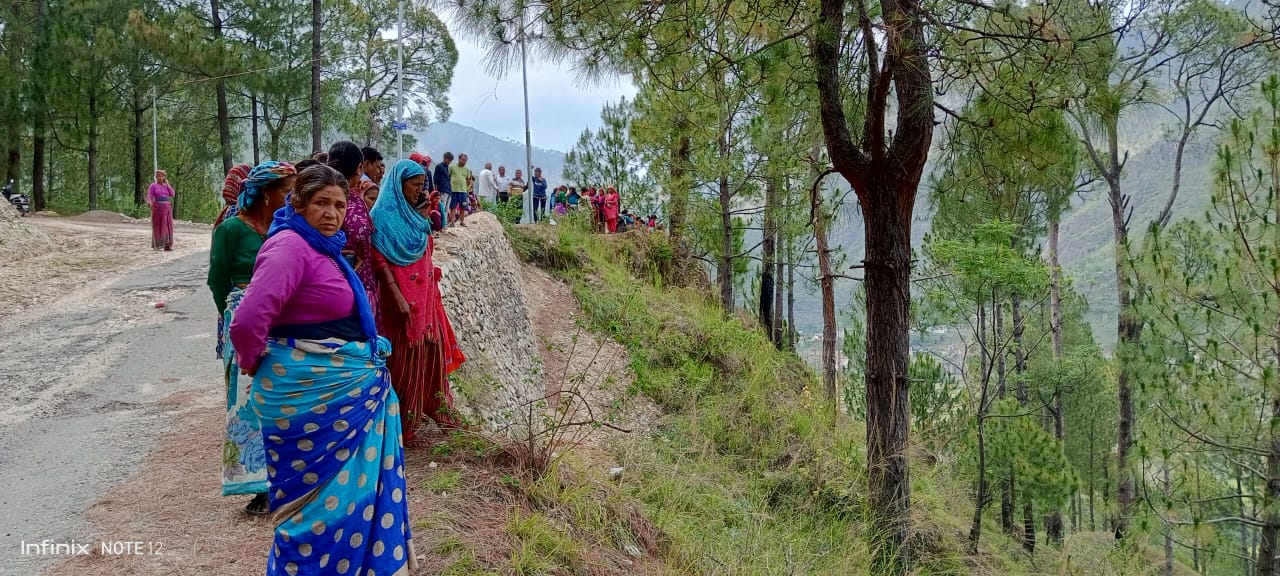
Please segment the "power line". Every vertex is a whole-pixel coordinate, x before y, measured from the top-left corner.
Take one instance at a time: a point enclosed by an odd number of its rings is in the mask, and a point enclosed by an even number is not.
[[[205,77],[181,82],[172,83],[171,86],[178,87],[194,84],[231,78],[285,68],[300,67],[304,65],[308,65],[320,59],[316,58],[309,58],[298,63],[283,64],[269,67],[240,72],[218,76]]]

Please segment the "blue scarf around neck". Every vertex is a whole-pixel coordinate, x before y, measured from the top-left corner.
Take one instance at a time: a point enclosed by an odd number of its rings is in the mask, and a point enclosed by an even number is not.
[[[285,230],[292,230],[306,241],[310,247],[335,261],[351,287],[360,319],[362,331],[377,353],[378,337],[372,309],[364,286],[353,267],[341,254],[346,242],[346,234],[341,230],[331,236],[326,237],[308,223],[293,207],[290,201],[284,207],[276,211],[272,224],[269,229],[268,239]]]

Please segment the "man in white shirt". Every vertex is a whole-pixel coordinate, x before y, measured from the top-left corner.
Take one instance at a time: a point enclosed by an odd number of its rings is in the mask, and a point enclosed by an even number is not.
[[[510,180],[507,176],[505,166],[499,166],[498,170],[498,174],[494,177],[494,181],[498,199],[501,202],[506,202],[509,198],[509,184]]]
[[[484,168],[479,174],[476,186],[477,193],[484,201],[489,203],[496,202],[498,189],[496,183],[495,176],[493,172],[491,163],[485,163]]]

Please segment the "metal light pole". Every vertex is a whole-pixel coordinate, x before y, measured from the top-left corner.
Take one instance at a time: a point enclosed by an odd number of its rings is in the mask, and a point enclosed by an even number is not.
[[[532,209],[532,193],[531,184],[533,175],[531,158],[532,154],[530,129],[527,71],[526,35],[524,13],[521,9],[520,19],[519,40],[521,50],[524,108],[526,156],[525,182],[527,186],[523,194],[523,207],[522,224],[529,224],[533,222]]]
[[[403,77],[403,33],[404,11],[404,0],[398,0],[397,4],[398,12],[397,30],[398,40],[398,54],[397,77],[398,99],[396,118],[393,124],[397,134],[397,160],[403,159],[403,130],[400,123],[404,121],[404,100]]]
[[[154,85],[151,90],[153,99],[152,107],[153,113],[153,173],[159,170],[158,165],[158,127],[156,103],[156,89]]]

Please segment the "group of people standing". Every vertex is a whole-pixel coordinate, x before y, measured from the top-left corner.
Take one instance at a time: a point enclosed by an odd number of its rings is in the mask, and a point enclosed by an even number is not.
[[[523,179],[521,170],[517,169],[513,177],[507,178],[505,166],[499,166],[495,173],[491,163],[485,163],[482,171],[474,177],[466,165],[466,154],[459,156],[459,164],[449,167],[446,173],[437,165],[437,187],[440,187],[441,178],[448,174],[452,191],[467,190],[468,193],[455,193],[464,204],[463,213],[476,210],[482,201],[505,203],[531,189],[533,208],[532,220],[536,223],[547,219],[549,210],[555,215],[566,215],[586,204],[592,210],[593,222],[599,232],[612,234],[639,227],[651,230],[658,226],[656,215],[651,215],[646,219],[622,209],[622,198],[615,187],[585,187],[580,193],[578,188],[565,185],[550,190],[540,168],[534,168],[532,178],[527,184]],[[445,153],[446,164],[452,154]]]
[[[500,165],[495,172],[491,163],[485,163],[483,169],[474,176],[468,171],[465,185],[476,203],[507,203],[513,198],[519,198],[532,187],[535,204],[540,197],[545,204],[547,184],[540,168],[535,168],[531,179],[526,183],[522,169],[516,169],[513,176],[508,176],[505,166]]]
[[[502,165],[495,173],[488,162],[477,176],[467,166],[467,155],[446,152],[433,169],[430,157],[416,152],[387,169],[378,150],[343,141],[296,163],[270,160],[255,165],[239,164],[228,171],[221,192],[225,205],[215,222],[207,282],[219,315],[216,354],[223,364],[226,399],[225,437],[222,454],[222,495],[254,495],[244,510],[254,515],[274,514],[275,532],[268,563],[268,575],[305,573],[404,574],[416,565],[408,516],[403,451],[426,418],[446,430],[465,426],[456,416],[448,376],[466,360],[458,345],[439,290],[441,270],[433,264],[434,233],[464,222],[484,201],[507,202],[532,188],[535,222],[547,217],[548,204],[556,215],[589,208],[598,231],[613,234],[633,227],[660,228],[652,214],[646,221],[621,209],[621,196],[614,187],[559,187],[550,192],[539,167],[527,184],[520,169],[509,179]],[[174,189],[161,169],[146,196],[152,212],[152,249],[172,250]]]
[[[428,183],[429,161],[400,160],[387,170],[379,152],[345,141],[298,163],[271,161],[233,167],[221,191],[227,203],[215,227],[207,281],[220,315],[217,354],[223,360],[227,414],[222,463],[223,495],[255,495],[245,510],[252,514],[274,513],[274,542],[268,558],[268,574],[404,574],[416,564],[411,542],[403,451],[425,418],[445,429],[463,426],[454,413],[448,375],[464,362],[439,292],[440,269],[433,265],[434,233],[446,225],[441,202]]]
[[[644,219],[625,209],[621,209],[622,201],[620,193],[613,187],[587,187],[580,193],[577,188],[562,185],[556,189],[552,201],[554,213],[562,215],[578,210],[584,205],[588,206],[592,212],[593,225],[598,232],[613,234],[637,228],[652,230],[658,226],[656,214]]]

